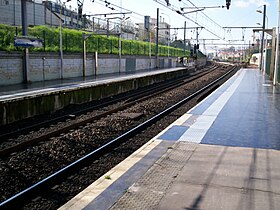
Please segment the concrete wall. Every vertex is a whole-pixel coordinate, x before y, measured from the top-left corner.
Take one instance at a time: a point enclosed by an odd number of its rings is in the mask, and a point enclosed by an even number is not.
[[[16,84],[20,82],[18,81],[22,81],[23,75],[21,70],[22,68],[22,57],[17,55],[15,56],[0,55],[0,83],[1,85]]]
[[[114,55],[99,55],[97,60],[98,68],[95,68],[95,54],[89,52],[87,55],[85,76],[89,76],[113,73],[135,71],[147,69],[152,69],[156,67],[156,62],[155,57],[150,58],[143,56],[139,57],[133,56],[123,56],[121,59],[121,65],[119,69],[119,65],[120,61],[118,56]],[[29,58],[29,62],[28,81],[33,82],[49,80],[60,79],[61,74],[60,69],[60,58],[59,53],[30,53]],[[0,85],[9,85],[22,83],[23,79],[22,60],[22,53],[12,53],[0,52]],[[81,53],[75,54],[64,54],[62,78],[80,77],[83,75],[83,59]],[[176,58],[169,58],[165,57],[159,59],[160,68],[172,67],[176,67]]]

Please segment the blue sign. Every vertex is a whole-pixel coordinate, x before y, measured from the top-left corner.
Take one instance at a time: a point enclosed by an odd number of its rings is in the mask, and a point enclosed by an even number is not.
[[[14,46],[19,47],[42,47],[42,40],[38,38],[32,37],[15,37],[14,40]]]

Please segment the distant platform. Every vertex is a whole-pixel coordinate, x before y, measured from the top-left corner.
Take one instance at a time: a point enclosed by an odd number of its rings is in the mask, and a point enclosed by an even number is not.
[[[79,78],[41,82],[30,84],[11,85],[11,86],[0,87],[0,125],[4,125],[8,124],[38,115],[52,113],[73,104],[80,104],[102,99],[150,85],[162,82],[170,79],[174,79],[188,74],[194,70],[193,68],[179,67],[177,68],[171,68],[154,70],[138,71],[126,73],[114,74],[99,76],[95,77]]]

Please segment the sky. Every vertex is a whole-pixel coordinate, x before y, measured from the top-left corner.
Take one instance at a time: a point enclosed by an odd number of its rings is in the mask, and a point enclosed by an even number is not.
[[[186,20],[187,24],[187,27],[195,27],[200,26],[205,27],[201,30],[199,30],[199,38],[201,43],[203,38],[206,44],[220,44],[247,44],[253,41],[253,35],[252,28],[244,29],[225,29],[222,27],[260,27],[257,23],[262,24],[263,14],[256,12],[257,9],[263,11],[263,5],[266,4],[267,15],[266,22],[268,22],[268,28],[277,27],[278,11],[278,4],[279,0],[231,0],[230,9],[222,8],[207,8],[202,11],[195,12],[187,14],[184,17],[171,10],[179,10],[183,7],[189,7],[194,5],[197,7],[212,7],[225,5],[226,0],[169,0],[170,6],[167,5],[165,0],[84,0],[84,4],[83,13],[90,14],[100,14],[118,12],[120,11],[119,7],[123,7],[122,12],[131,11],[134,13],[125,16],[130,18],[129,20],[135,23],[144,22],[144,16],[146,15],[156,18],[157,8],[160,8],[160,16],[165,19],[165,22],[170,23],[171,27],[183,27]],[[191,39],[195,42],[196,31],[188,28],[186,38]],[[177,34],[177,39],[183,39],[183,30],[171,31],[171,35]],[[72,0],[66,3],[67,6],[71,5],[72,9],[77,8],[77,4],[76,0]],[[183,12],[189,12],[197,9],[184,9]],[[260,33],[255,33],[256,38],[260,37]],[[106,1],[110,3],[106,8]],[[116,10],[112,10],[107,7],[112,7]],[[103,18],[105,16],[99,16]]]

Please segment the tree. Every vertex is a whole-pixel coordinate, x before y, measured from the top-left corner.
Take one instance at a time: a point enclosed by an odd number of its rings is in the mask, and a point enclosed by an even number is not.
[[[170,46],[182,49],[184,49],[184,42],[183,40],[177,40],[173,41],[170,45]],[[186,40],[186,49],[185,47],[186,50],[190,50],[191,49],[191,45],[189,40]]]

